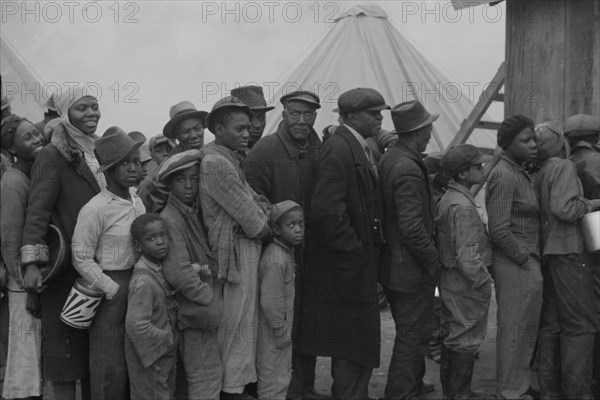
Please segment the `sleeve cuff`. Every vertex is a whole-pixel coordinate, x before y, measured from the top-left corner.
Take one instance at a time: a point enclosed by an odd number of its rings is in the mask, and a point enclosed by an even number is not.
[[[24,265],[32,263],[41,264],[49,262],[49,254],[47,245],[43,244],[37,244],[35,245],[26,245],[21,248],[21,264]]]
[[[111,280],[108,286],[105,290],[105,296],[107,300],[110,300],[115,296],[119,289],[119,285],[115,282]]]

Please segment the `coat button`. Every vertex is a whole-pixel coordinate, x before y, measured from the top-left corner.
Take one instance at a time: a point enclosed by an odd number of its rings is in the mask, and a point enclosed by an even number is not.
[[[71,357],[71,355],[70,354],[66,354],[65,357],[66,359],[70,359]]]

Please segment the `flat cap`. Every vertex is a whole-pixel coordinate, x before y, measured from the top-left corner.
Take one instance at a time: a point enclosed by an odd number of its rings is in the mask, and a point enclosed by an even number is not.
[[[342,114],[356,111],[369,110],[382,110],[386,109],[390,111],[391,107],[385,103],[383,96],[376,90],[371,88],[370,88],[355,88],[357,89],[352,89],[341,94],[338,99],[338,107],[332,111]]]
[[[572,116],[564,121],[564,129],[563,129],[565,137],[572,137],[589,135],[598,134],[600,133],[600,119],[595,117],[591,115],[583,114],[579,114]]]
[[[303,90],[295,91],[287,94],[281,97],[280,101],[284,106],[288,103],[292,101],[299,101],[307,103],[313,106],[317,109],[321,108],[320,103],[320,99],[314,92]]]
[[[475,146],[468,144],[460,144],[450,149],[447,153],[442,156],[440,164],[447,176],[454,177],[458,175],[459,173],[473,165],[478,165],[491,161],[492,157],[481,153]]]
[[[165,181],[167,177],[178,171],[184,170],[196,164],[200,163],[201,157],[200,151],[196,149],[192,149],[174,155],[164,160],[160,165],[157,172],[156,177],[159,181]]]

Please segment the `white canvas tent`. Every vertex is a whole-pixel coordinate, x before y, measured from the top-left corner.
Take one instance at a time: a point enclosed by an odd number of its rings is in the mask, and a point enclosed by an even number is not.
[[[0,72],[2,76],[2,95],[6,94],[10,103],[12,112],[35,123],[41,120],[44,116],[43,103],[48,100],[48,91],[39,75],[31,67],[6,38],[3,32],[1,36],[0,55]]]
[[[459,83],[453,82],[438,68],[422,54],[393,26],[383,8],[372,4],[353,5],[338,17],[321,41],[313,47],[296,69],[283,80],[271,99],[277,108],[267,114],[267,126],[265,132],[273,133],[281,119],[282,105],[278,102],[281,96],[297,89],[312,90],[320,96],[322,107],[318,112],[315,128],[319,133],[326,126],[337,123],[338,115],[332,111],[337,105],[337,97],[347,90],[358,87],[372,87],[381,92],[388,104],[395,105],[408,100],[417,99],[424,103],[429,112],[441,114],[434,126],[435,130],[427,151],[440,151],[445,149],[459,129],[461,123],[473,109],[468,93],[462,93],[466,89]],[[468,142],[479,147],[493,148],[496,143],[495,132],[477,129],[471,136]],[[389,112],[384,111],[383,129],[392,130],[393,126]],[[501,116],[494,115],[487,120],[500,120]],[[495,71],[490,71],[491,78]]]

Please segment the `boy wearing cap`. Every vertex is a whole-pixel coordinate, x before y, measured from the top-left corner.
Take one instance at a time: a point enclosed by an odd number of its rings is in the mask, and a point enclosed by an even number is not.
[[[270,221],[274,236],[273,242],[267,246],[261,257],[258,274],[260,308],[259,313],[259,330],[256,362],[258,382],[258,399],[273,400],[281,400],[285,399],[292,372],[292,331],[294,308],[294,277],[295,263],[294,248],[302,243],[304,235],[304,215],[302,209],[297,203],[288,200],[273,205]]]
[[[313,128],[321,102],[317,95],[309,91],[296,91],[283,96],[280,100],[283,105],[282,120],[276,132],[261,139],[248,155],[244,163],[244,173],[249,183],[258,194],[264,195],[272,204],[287,200],[295,201],[303,207],[307,221],[310,217],[311,201],[316,183],[319,154],[321,141]],[[293,400],[300,398],[307,400],[320,398],[314,389],[316,357],[299,352],[299,340],[294,340],[292,379],[287,397]],[[302,334],[299,322],[302,304],[302,266],[308,259],[308,246],[304,246],[301,253],[297,251],[297,256],[300,267],[295,276],[296,282],[294,335]]]
[[[179,350],[185,373],[189,398],[217,399],[221,390],[222,366],[219,355],[216,335],[222,314],[221,286],[217,279],[216,263],[209,248],[205,228],[202,222],[197,204],[199,187],[199,171],[200,153],[195,150],[188,150],[170,157],[160,165],[156,175],[158,180],[169,188],[170,193],[166,206],[161,214],[169,229],[171,241],[170,252],[163,262],[165,278],[178,291],[176,298],[179,306],[178,313],[178,327],[180,331]]]
[[[568,152],[560,123],[549,122],[536,127],[538,157],[543,163],[536,180],[535,187],[540,200],[542,231],[542,250],[544,265],[544,298],[538,344],[540,355],[539,375],[542,398],[594,399],[591,389],[594,337],[600,325],[596,309],[597,300],[594,293],[592,265],[584,248],[583,238],[578,222],[584,214],[600,209],[600,199],[588,200],[583,197],[582,185],[577,176],[577,170],[573,163],[566,159]]]
[[[126,320],[127,336],[125,340],[125,353],[130,380],[131,400],[145,400],[149,399],[172,400],[175,387],[175,371],[178,331],[176,325],[176,315],[177,305],[172,288],[166,281],[162,269],[162,262],[169,252],[169,231],[164,221],[156,214],[144,214],[134,220],[131,226],[131,233],[136,250],[141,256],[135,265],[129,287]]]
[[[357,88],[344,93],[338,99],[339,112],[345,122],[325,142],[321,154],[317,181],[311,204],[310,237],[310,259],[306,266],[305,295],[301,321],[300,350],[308,354],[332,357],[332,398],[361,399],[368,397],[368,385],[374,368],[379,366],[380,348],[380,326],[377,289],[377,275],[379,264],[379,247],[383,243],[377,173],[372,155],[365,139],[380,132],[382,118],[381,111],[389,108],[380,93],[371,88]]]
[[[106,297],[100,304],[89,330],[90,354],[90,385],[93,399],[107,399],[126,398],[129,391],[129,385],[124,352],[125,320],[127,308],[127,290],[136,256],[130,229],[131,223],[139,216],[146,212],[143,204],[132,188],[138,178],[140,163],[139,148],[142,142],[135,142],[119,127],[111,127],[95,142],[95,149],[100,165],[98,172],[105,172],[107,187],[89,201],[80,211],[74,231],[72,244],[73,266],[86,281],[103,291]]]
[[[173,155],[188,150],[198,150],[202,148],[204,144],[204,138],[205,120],[208,113],[205,111],[199,111],[192,102],[186,100],[178,103],[170,108],[169,113],[170,119],[165,125],[163,129],[163,135],[169,139],[178,141],[178,145],[168,154]],[[168,189],[159,181],[154,176],[150,175],[139,187],[138,192],[149,212],[153,212],[160,213],[165,206],[169,193]]]
[[[222,398],[244,398],[245,385],[256,380],[255,357],[258,314],[257,301],[257,273],[263,238],[271,234],[268,224],[270,205],[267,199],[255,193],[244,177],[237,154],[247,147],[251,115],[250,108],[235,97],[228,96],[217,102],[206,119],[207,126],[215,135],[215,141],[203,148],[200,172],[200,201],[210,248],[217,261],[218,270],[217,277],[223,284],[224,317],[220,332],[220,352],[223,365]]]
[[[476,351],[483,341],[486,330],[488,311],[491,295],[491,277],[487,269],[492,263],[492,251],[487,235],[486,229],[480,215],[480,211],[469,189],[475,184],[480,184],[483,177],[482,163],[490,161],[491,157],[483,156],[473,145],[463,144],[450,149],[441,160],[441,167],[450,180],[447,191],[442,198],[436,220],[437,232],[437,243],[442,269],[440,284],[440,294],[442,305],[442,323],[447,334],[443,341],[440,371],[440,376],[445,399],[471,399],[471,385]]]

